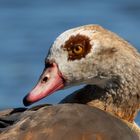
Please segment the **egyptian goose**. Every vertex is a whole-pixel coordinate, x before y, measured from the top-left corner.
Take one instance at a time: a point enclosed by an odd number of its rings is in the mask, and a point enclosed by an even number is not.
[[[140,133],[139,127],[133,122],[140,108],[140,87],[139,83],[140,79],[140,55],[135,48],[127,42],[115,34],[97,25],[87,25],[75,28],[74,28],[66,31],[57,38],[50,49],[48,55],[45,60],[45,67],[37,85],[35,87],[23,100],[24,105],[27,106],[49,95],[58,90],[77,85],[86,84],[86,86],[70,95],[60,102],[63,103],[71,103],[69,104],[65,104],[49,107],[43,107],[39,109],[37,115],[29,110],[28,110],[23,113],[29,112],[30,115],[26,115],[17,123],[20,127],[22,123],[26,122],[25,126],[21,126],[23,130],[27,128],[27,124],[31,125],[35,125],[35,129],[30,129],[29,133],[23,133],[19,136],[23,136],[26,139],[37,139],[39,136],[33,137],[38,134],[31,133],[35,130],[41,127],[37,128],[35,122],[31,123],[25,119],[32,117],[33,121],[37,118],[42,116],[41,112],[45,110],[48,111],[47,118],[45,116],[45,119],[49,118],[46,122],[46,131],[44,127],[43,133],[48,131],[47,136],[53,134],[53,135],[50,139],[67,139],[64,135],[68,134],[68,138],[79,140],[85,139],[86,140],[94,139],[101,140],[120,140],[137,139],[137,136],[131,131],[132,127],[138,136]],[[75,114],[80,117],[80,119],[72,119],[78,121],[77,125],[82,126],[77,133],[80,134],[73,138],[72,135],[76,135],[75,125],[74,131],[70,130],[73,125],[69,128],[70,118],[74,118]],[[54,125],[48,122],[49,120],[53,122],[58,119],[60,121],[55,125],[63,131],[56,130],[57,133],[64,134],[60,138],[58,135],[54,136],[53,131],[55,130],[49,128],[47,125]],[[63,126],[67,125],[71,133],[70,135],[66,130],[68,128]],[[57,116],[54,120],[48,116]],[[86,125],[90,124],[90,129],[87,129]],[[116,130],[109,133],[110,129],[109,128]],[[45,138],[43,134],[40,134],[41,138]],[[81,133],[81,129],[84,130],[85,134]],[[61,113],[66,117],[62,118]],[[77,115],[79,111],[81,115]],[[14,128],[10,131],[14,132]],[[109,129],[105,132],[105,128]],[[70,104],[72,103],[79,103],[77,104]],[[40,122],[41,126],[44,124]],[[96,125],[93,124],[97,121]],[[122,134],[119,133],[123,130]],[[80,105],[82,104],[88,104],[86,105]],[[82,119],[83,123],[80,123]],[[62,125],[59,125],[61,121]]]

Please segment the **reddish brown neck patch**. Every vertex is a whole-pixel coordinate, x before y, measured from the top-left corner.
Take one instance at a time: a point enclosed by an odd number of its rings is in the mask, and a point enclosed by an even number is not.
[[[72,36],[68,39],[70,40],[67,40],[64,46],[62,46],[63,49],[68,52],[68,60],[80,60],[80,59],[85,57],[90,51],[92,46],[91,47],[90,40],[87,36],[86,36],[78,34],[79,35],[73,36]],[[80,47],[81,50],[80,53],[76,53],[74,50],[78,48],[76,47]]]

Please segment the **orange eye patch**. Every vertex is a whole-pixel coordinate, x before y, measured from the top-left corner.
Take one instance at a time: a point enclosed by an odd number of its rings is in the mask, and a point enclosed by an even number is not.
[[[64,50],[68,52],[68,60],[74,60],[78,59],[78,60],[85,57],[90,51],[91,50],[90,39],[87,37],[83,35],[77,34],[79,35],[73,36],[71,36],[69,40],[67,40],[64,46],[62,46]]]

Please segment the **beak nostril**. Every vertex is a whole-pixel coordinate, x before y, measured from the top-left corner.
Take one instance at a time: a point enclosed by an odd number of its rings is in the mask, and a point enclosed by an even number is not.
[[[46,75],[42,80],[42,81],[40,82],[45,83],[48,81],[48,77]]]

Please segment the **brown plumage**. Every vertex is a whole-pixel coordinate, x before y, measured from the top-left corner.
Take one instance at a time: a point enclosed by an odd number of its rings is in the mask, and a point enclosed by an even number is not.
[[[18,121],[14,124],[8,127],[7,130],[3,131],[0,135],[0,140],[67,140],[121,140],[138,140],[138,138],[134,132],[127,126],[121,121],[115,117],[112,116],[96,108],[78,104],[62,104],[64,105],[50,106],[46,106],[42,107],[38,110],[34,109],[27,110],[20,114],[18,111],[13,114],[10,115],[13,119],[15,115]],[[4,120],[9,119],[11,118],[8,118],[8,113]]]

